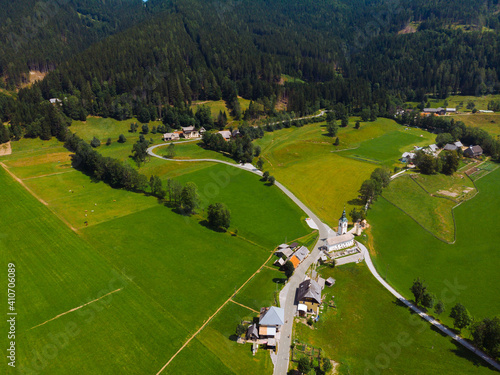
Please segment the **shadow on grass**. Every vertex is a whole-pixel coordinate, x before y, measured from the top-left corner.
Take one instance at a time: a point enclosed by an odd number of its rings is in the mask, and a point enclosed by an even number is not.
[[[234,341],[232,342],[237,342],[238,336],[234,334],[233,334],[229,336],[229,340]]]
[[[452,344],[456,347],[450,351],[459,357],[467,360],[477,367],[485,367],[493,371],[498,371],[494,367],[489,364],[476,355],[456,341],[452,339]]]
[[[200,224],[201,225],[209,229],[219,233],[224,233],[227,231],[221,228],[215,228],[209,224],[210,223],[206,220],[203,220],[199,222]]]
[[[286,278],[274,278],[271,280],[275,283],[280,284],[285,284],[287,280]]]
[[[364,202],[360,199],[359,198],[355,198],[350,200],[349,199],[348,204],[351,205],[360,206],[364,206]]]

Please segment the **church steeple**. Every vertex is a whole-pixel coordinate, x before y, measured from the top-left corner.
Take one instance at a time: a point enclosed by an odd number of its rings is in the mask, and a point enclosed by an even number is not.
[[[347,233],[348,224],[348,220],[346,216],[346,214],[345,205],[344,208],[341,218],[339,219],[338,232],[337,230],[338,235],[342,235]]]

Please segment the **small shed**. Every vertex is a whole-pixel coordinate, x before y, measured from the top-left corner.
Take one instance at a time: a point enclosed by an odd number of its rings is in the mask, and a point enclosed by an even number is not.
[[[327,286],[331,286],[335,284],[336,280],[331,277],[329,277],[325,282]]]
[[[290,248],[294,249],[298,247],[299,245],[300,244],[296,242],[292,242],[294,243],[290,244]]]
[[[259,336],[257,326],[256,324],[251,324],[253,325],[250,325],[247,331],[246,338],[248,340],[255,340],[259,339]]]

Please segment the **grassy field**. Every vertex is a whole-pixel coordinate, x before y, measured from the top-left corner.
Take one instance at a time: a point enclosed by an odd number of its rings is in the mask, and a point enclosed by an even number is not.
[[[207,101],[195,102],[191,105],[191,109],[196,112],[197,107],[201,105],[209,106],[213,118],[216,119],[220,111],[225,112],[228,119],[228,121],[234,121],[236,122],[231,114],[231,111],[227,108],[226,103],[223,99],[218,101]],[[250,100],[245,99],[241,97],[237,97],[240,104],[241,111],[243,112],[248,109],[250,104]]]
[[[200,143],[196,142],[190,142],[188,143],[180,143],[174,147],[175,151],[175,155],[174,159],[213,159],[226,161],[230,162],[235,163],[234,160],[226,156],[221,153],[205,149],[201,147]],[[162,156],[167,154],[168,143],[165,147],[160,147],[155,149],[156,154]]]
[[[466,108],[468,102],[472,100],[475,104],[475,108],[479,110],[488,110],[488,103],[493,100],[495,101],[500,100],[500,95],[471,96],[467,96],[453,95],[446,99],[448,101],[448,105],[446,107],[450,107],[455,108],[462,103],[462,108],[459,110],[462,112],[470,112],[472,111]],[[429,102],[432,108],[445,107],[445,100],[443,99],[430,99]]]
[[[167,368],[166,374],[234,374],[263,375],[272,373],[272,365],[269,352],[265,350],[259,350],[255,356],[252,355],[250,343],[246,345],[235,343],[235,329],[242,319],[250,320],[257,315],[248,310],[230,302],[200,334]]]
[[[462,204],[454,210],[457,227],[457,242],[451,246],[438,240],[425,231],[406,215],[383,199],[378,200],[369,213],[369,220],[372,225],[373,243],[376,254],[372,259],[382,275],[387,274],[388,282],[406,297],[411,298],[409,288],[415,277],[420,277],[427,281],[429,288],[439,298],[444,299],[448,312],[455,302],[462,302],[476,318],[497,315],[500,310],[500,300],[496,297],[500,291],[498,284],[498,269],[500,265],[496,252],[500,234],[496,227],[496,214],[500,208],[500,195],[498,191],[500,180],[500,170],[496,170],[477,181],[479,193],[475,198]],[[445,323],[451,325],[450,318],[444,317]]]
[[[430,325],[411,313],[408,309],[398,304],[393,296],[374,280],[365,263],[356,265],[352,264],[335,268],[323,268],[322,273],[323,277],[334,277],[337,283],[332,287],[323,289],[324,300],[330,302],[332,294],[337,308],[327,307],[313,329],[302,323],[295,323],[294,338],[322,349],[322,355],[339,363],[338,373],[343,375],[352,374],[405,374],[409,375],[432,374],[448,375],[455,374],[495,374],[483,364],[478,365],[475,356],[467,350],[457,345],[448,337],[444,337],[438,332],[432,329]]]
[[[264,167],[307,205],[312,208],[319,217],[331,226],[335,226],[345,204],[350,212],[357,197],[357,192],[363,181],[368,178],[373,170],[381,165],[388,166],[399,165],[397,160],[403,152],[415,145],[425,145],[432,141],[434,135],[418,129],[406,129],[387,119],[379,119],[374,122],[362,123],[359,130],[353,128],[356,118],[352,118],[348,127],[339,129],[340,146],[332,146],[333,138],[326,136],[325,123],[308,125],[301,128],[289,128],[269,133],[255,142],[262,147],[262,154],[266,163]]]
[[[35,368],[38,373],[48,374],[67,373],[68,368],[77,367],[81,373],[107,373],[112,374],[146,372],[154,371],[164,356],[172,355],[188,334],[169,311],[153,301],[131,281],[135,275],[113,265],[97,252],[83,239],[75,234],[0,168],[0,198],[3,203],[0,218],[3,224],[0,245],[0,258],[5,266],[9,262],[15,263],[17,272],[17,311],[20,317],[17,326],[17,352],[18,370],[27,373]],[[65,312],[89,302],[118,289],[122,289],[108,297],[36,328],[32,328]],[[120,342],[119,350],[114,346]]]
[[[383,197],[403,210],[425,228],[438,237],[450,242],[454,240],[454,227],[452,213],[452,208],[457,204],[450,200],[431,196],[427,193],[408,176],[403,176],[394,180],[383,192]]]
[[[307,235],[311,230],[305,225],[303,213],[275,187],[266,186],[250,173],[224,170],[222,165],[199,163],[195,166],[159,160],[147,164],[146,171],[162,171],[163,165],[173,164],[168,177],[176,176],[184,181],[195,181],[204,195],[203,205],[213,201],[223,201],[231,208],[234,227],[239,229],[238,236],[215,232],[200,224],[200,216],[185,217],[160,204],[155,198],[111,188],[76,171],[59,171],[62,148],[56,141],[22,140],[14,143],[15,154],[0,158],[38,195],[49,204],[45,208],[0,169],[1,199],[9,203],[0,213],[1,222],[5,223],[0,242],[4,263],[15,261],[18,265],[22,298],[23,314],[18,360],[29,364],[35,352],[42,352],[50,343],[51,337],[65,331],[68,324],[78,328],[74,339],[39,372],[50,374],[67,373],[68,366],[78,367],[84,373],[153,373],[159,370],[189,336],[199,328],[208,317],[268,259],[277,243]],[[248,358],[245,366],[255,366],[255,374],[270,372],[269,353],[260,353],[254,358],[247,347],[234,346],[226,330],[234,331],[235,325],[231,326],[207,330],[205,343],[202,334],[193,343],[198,342],[214,354],[197,353],[214,373],[230,373],[239,367],[241,353]],[[265,268],[251,284],[255,288],[263,288],[260,295],[263,304],[272,301],[275,288],[272,278],[282,277],[282,273]],[[123,289],[93,305],[88,306],[29,331],[34,326],[112,291],[107,284]],[[189,373],[192,364],[190,355],[186,361],[175,360],[176,373]],[[73,232],[51,212],[56,213],[79,230],[80,235]],[[243,309],[230,316],[232,320],[244,318],[250,310]],[[114,273],[128,275],[122,283],[113,280]],[[228,352],[216,352],[224,347],[234,350],[235,357],[229,359]],[[253,299],[251,290],[241,294],[242,300]],[[214,196],[211,187],[218,189]],[[209,347],[217,341],[217,348]]]
[[[474,114],[455,115],[451,117],[457,121],[462,121],[465,125],[480,128],[486,131],[492,135],[496,137],[500,137],[500,114],[496,113],[492,114],[488,113],[478,113]]]

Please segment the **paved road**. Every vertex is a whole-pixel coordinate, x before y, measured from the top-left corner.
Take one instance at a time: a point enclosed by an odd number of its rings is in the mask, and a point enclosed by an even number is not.
[[[393,295],[422,318],[440,330],[447,335],[451,337],[459,343],[480,357],[489,364],[500,371],[500,365],[490,357],[459,336],[442,324],[440,323],[432,317],[425,313],[402,296],[381,277],[373,264],[368,250],[362,243],[358,243],[361,250],[364,255],[366,263],[373,276]]]
[[[286,375],[288,370],[289,358],[293,320],[296,311],[295,298],[296,290],[300,282],[304,279],[305,273],[312,263],[318,260],[320,253],[319,247],[323,244],[322,240],[328,237],[330,229],[306,206],[291,192],[276,180],[275,185],[279,188],[311,218],[315,222],[319,229],[319,238],[313,250],[306,260],[298,266],[293,275],[280,293],[280,305],[285,308],[285,324],[282,328],[280,342],[278,347],[277,362],[274,368],[273,375]],[[372,263],[369,252],[363,244],[358,243],[369,269],[372,274],[386,289],[403,303],[427,321],[480,357],[496,369],[500,371],[500,365],[490,357],[460,337],[443,325],[419,309],[403,297],[380,276]],[[157,155],[153,152],[155,148],[167,145],[162,144],[150,147],[147,151],[149,155],[165,160],[186,162],[201,161],[220,163],[226,164],[238,168],[243,169],[258,175],[262,175],[262,172],[247,165],[236,164],[224,161],[213,159],[195,159],[177,160],[167,159]]]

